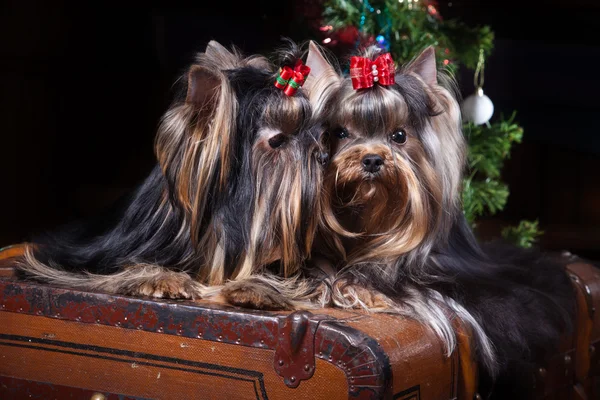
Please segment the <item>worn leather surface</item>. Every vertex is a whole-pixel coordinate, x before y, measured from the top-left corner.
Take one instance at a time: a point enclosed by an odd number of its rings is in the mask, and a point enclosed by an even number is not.
[[[0,376],[10,377],[143,398],[164,399],[279,399],[305,398],[331,400],[348,398],[345,377],[342,371],[326,361],[317,359],[317,374],[294,389],[288,388],[273,369],[273,350],[180,337],[171,335],[47,318],[8,312],[0,312],[0,352],[2,356]]]

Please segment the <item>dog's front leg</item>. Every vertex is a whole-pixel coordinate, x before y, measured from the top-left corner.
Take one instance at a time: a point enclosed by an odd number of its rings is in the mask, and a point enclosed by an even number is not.
[[[288,278],[283,278],[270,274],[263,273],[254,275],[248,278],[229,281],[220,291],[221,296],[227,303],[243,307],[266,310],[287,310],[310,309],[319,308],[320,302],[316,300],[320,293],[321,281],[304,275],[298,275]]]
[[[363,309],[369,311],[384,311],[393,309],[393,302],[388,298],[373,288],[369,288],[360,284],[344,278],[337,278],[332,286],[332,292],[331,296],[332,302],[336,307],[346,308]]]
[[[104,286],[110,286],[112,280],[114,287],[114,292],[135,296],[146,296],[158,298],[181,299],[200,299],[205,286],[194,280],[188,273],[171,270],[158,266],[141,264],[128,267],[124,271],[113,276],[113,279],[109,276],[103,279],[106,281]]]
[[[293,302],[281,291],[282,285],[281,280],[273,278],[267,275],[257,275],[244,279],[231,281],[225,284],[220,293],[225,301],[233,305],[247,308],[265,310],[290,310],[294,309]]]

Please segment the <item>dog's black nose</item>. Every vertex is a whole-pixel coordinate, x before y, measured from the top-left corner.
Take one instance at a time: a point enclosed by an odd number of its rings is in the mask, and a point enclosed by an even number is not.
[[[379,155],[373,154],[368,154],[362,159],[362,163],[365,171],[372,173],[378,172],[383,164],[384,164],[384,160]]]
[[[325,165],[329,160],[329,153],[327,152],[318,152],[317,155],[317,160],[323,165]]]

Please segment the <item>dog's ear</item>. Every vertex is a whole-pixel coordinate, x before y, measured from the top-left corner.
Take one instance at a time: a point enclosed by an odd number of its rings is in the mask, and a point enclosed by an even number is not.
[[[215,96],[226,79],[222,71],[224,70],[236,68],[239,58],[239,56],[231,52],[214,40],[208,43],[204,53],[200,53],[197,64],[192,65],[187,76],[188,80],[186,102],[195,105],[200,109],[204,109],[212,103],[217,102]]]
[[[221,70],[227,70],[239,68],[247,66],[253,67],[258,69],[269,70],[270,68],[270,64],[266,58],[259,56],[253,56],[244,58],[234,46],[231,51],[216,41],[212,40],[207,45],[205,52],[205,58],[209,59],[211,63]]]
[[[314,41],[310,41],[306,64],[311,70],[309,75],[304,83],[303,88],[307,93],[313,107],[318,109],[325,97],[325,93],[331,88],[336,86],[342,80],[330,62],[326,59],[318,45]]]
[[[230,167],[230,145],[235,128],[237,101],[227,75],[220,67],[231,62],[234,55],[217,44],[219,47],[211,45],[211,54],[201,52],[182,80],[188,80],[185,101],[175,103],[162,119],[155,143],[155,150],[157,158],[167,182],[169,196],[185,214],[185,221],[189,226],[191,242],[198,247],[202,242],[202,223],[211,220],[213,212],[210,201],[211,196],[217,197],[226,190]]]
[[[433,46],[429,46],[417,57],[407,66],[406,71],[413,72],[420,76],[428,85],[433,85],[437,84],[437,70],[435,54],[435,50]]]
[[[215,97],[217,94],[221,83],[221,79],[214,71],[210,71],[206,68],[193,64],[188,73],[188,80],[186,102],[194,105],[199,109],[204,109],[204,110],[212,108],[210,104],[215,102]]]
[[[307,57],[306,65],[311,68],[311,72],[309,76],[316,79],[319,79],[324,76],[330,76],[332,75],[337,76],[335,71],[331,64],[327,61],[318,45],[312,40],[309,43],[309,49]]]
[[[230,51],[219,43],[213,40],[211,40],[207,45],[205,52],[205,57],[211,60],[211,62],[221,70],[234,69],[240,67],[241,60],[241,56],[234,51]]]

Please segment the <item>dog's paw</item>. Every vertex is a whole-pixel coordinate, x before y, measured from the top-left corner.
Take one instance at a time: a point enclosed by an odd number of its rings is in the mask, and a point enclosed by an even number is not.
[[[324,308],[329,306],[333,306],[332,301],[332,289],[330,283],[324,280],[320,281],[321,282],[316,282],[312,285],[313,289],[306,297],[309,302],[321,308]]]
[[[367,288],[355,283],[351,283],[343,279],[334,281],[332,292],[332,302],[337,306],[345,308],[350,308],[372,310],[384,310],[390,308],[390,302],[388,298],[375,290]]]
[[[199,291],[199,284],[192,279],[187,273],[181,272],[166,271],[146,281],[140,283],[137,287],[133,289],[131,294],[135,295],[171,299],[195,299],[200,298]]]
[[[265,310],[288,310],[292,309],[291,305],[287,299],[281,294],[275,290],[263,284],[249,280],[247,281],[234,281],[226,284],[220,293],[228,303],[238,306],[246,308]]]

